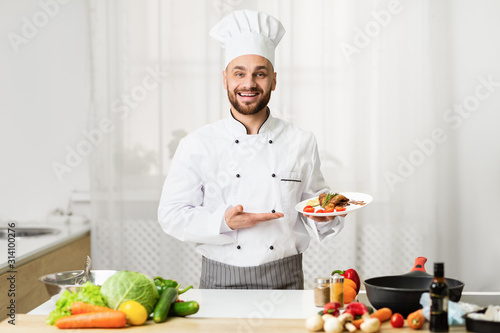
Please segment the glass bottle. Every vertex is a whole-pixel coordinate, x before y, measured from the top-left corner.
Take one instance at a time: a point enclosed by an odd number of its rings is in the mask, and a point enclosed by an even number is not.
[[[315,281],[314,294],[314,298],[315,306],[318,307],[325,307],[323,306],[330,302],[330,278],[316,278]]]
[[[330,293],[330,301],[332,302],[336,302],[340,303],[340,308],[344,308],[344,277],[337,273],[335,273],[335,274],[331,276]]]
[[[448,318],[448,311],[449,289],[444,276],[444,263],[434,263],[434,274],[432,282],[430,286],[431,305],[430,312],[430,332],[445,332],[449,331]]]

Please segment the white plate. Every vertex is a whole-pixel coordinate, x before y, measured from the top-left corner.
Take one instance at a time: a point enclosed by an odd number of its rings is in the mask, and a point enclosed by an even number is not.
[[[353,192],[343,192],[339,193],[347,197],[349,200],[362,201],[366,204],[362,205],[351,204],[345,207],[347,210],[336,212],[338,211],[326,213],[304,213],[303,210],[306,205],[308,201],[309,201],[315,198],[308,199],[301,202],[296,205],[295,208],[298,212],[312,216],[334,216],[347,214],[354,211],[367,206],[374,199],[371,195],[363,193]],[[322,209],[321,206],[315,206],[315,211]]]

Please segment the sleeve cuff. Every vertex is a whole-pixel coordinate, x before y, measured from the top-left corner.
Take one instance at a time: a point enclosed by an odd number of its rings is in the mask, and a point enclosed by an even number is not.
[[[225,219],[224,215],[223,214],[220,228],[220,233],[223,234],[233,231],[235,231],[229,227],[226,222]]]
[[[310,219],[307,219],[309,224],[313,230],[319,242],[321,242],[328,238],[332,238],[336,236],[343,229],[344,225],[345,217],[337,216],[335,219],[329,222],[321,223],[316,222]]]
[[[219,233],[233,238],[234,239],[236,239],[236,236],[237,230],[234,230],[230,228],[227,224],[225,220],[225,213],[228,208],[232,207],[230,204],[223,209],[220,226]]]
[[[326,233],[342,224],[343,221],[340,220],[344,218],[343,217],[337,216],[336,218],[328,222],[315,222],[316,227],[320,235]]]

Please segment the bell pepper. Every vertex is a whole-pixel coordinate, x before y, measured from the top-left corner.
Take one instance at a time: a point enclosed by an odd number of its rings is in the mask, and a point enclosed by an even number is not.
[[[175,280],[165,279],[159,276],[158,276],[154,278],[154,282],[159,294],[160,295],[167,287],[177,288],[179,284]]]
[[[162,292],[168,288],[174,288],[178,290],[178,295],[185,293],[187,291],[192,288],[192,285],[189,286],[181,290],[179,290],[180,286],[176,280],[166,279],[161,278],[163,277],[158,276],[154,278],[154,282],[160,296]]]
[[[330,314],[336,317],[338,317],[340,314],[340,310],[341,306],[339,302],[330,302],[324,305],[323,314]]]
[[[361,316],[362,319],[365,319],[370,318],[369,310],[367,306],[364,304],[360,302],[353,302],[346,305],[344,313],[345,312],[350,313],[353,317],[354,318]]]
[[[358,274],[355,270],[351,268],[344,271],[342,270],[336,270],[331,273],[331,275],[334,275],[336,273],[340,274],[342,276],[355,282],[356,284],[356,293],[359,293],[360,288],[360,284],[361,282]]]

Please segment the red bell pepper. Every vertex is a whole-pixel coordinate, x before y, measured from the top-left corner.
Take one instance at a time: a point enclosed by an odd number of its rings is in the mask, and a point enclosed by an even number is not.
[[[361,318],[365,319],[370,317],[369,311],[367,306],[364,304],[360,302],[352,302],[345,306],[345,312],[352,314],[353,318],[356,318],[357,316],[361,316]]]
[[[330,314],[336,317],[338,317],[340,314],[340,310],[341,306],[339,302],[328,302],[324,307],[323,313],[326,314]]]
[[[360,288],[360,284],[361,282],[358,274],[353,268],[344,271],[340,270],[336,270],[331,273],[331,275],[335,275],[333,274],[337,273],[341,275],[345,278],[349,279],[355,282],[357,287],[356,288],[356,293],[359,293]]]

